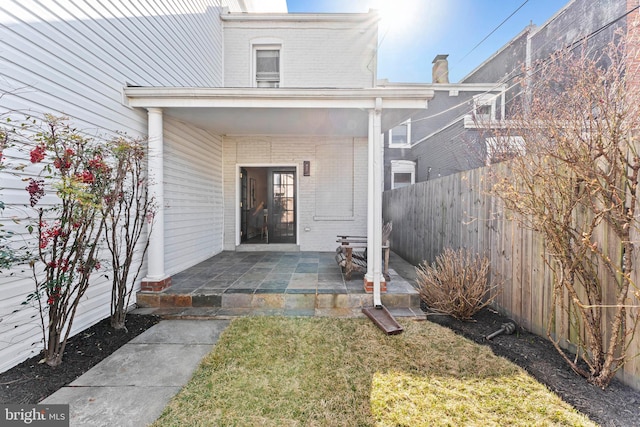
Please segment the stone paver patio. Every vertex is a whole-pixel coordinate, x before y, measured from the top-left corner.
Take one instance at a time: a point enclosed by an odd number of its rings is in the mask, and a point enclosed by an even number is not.
[[[363,275],[354,273],[350,281],[346,280],[332,252],[236,252],[226,251],[212,257],[172,277],[172,286],[161,292],[139,292],[137,298],[140,313],[150,313],[178,317],[213,317],[258,314],[350,316],[359,315],[362,308],[373,305],[373,295],[364,291]],[[390,266],[391,279],[387,285],[387,292],[382,294],[382,303],[397,316],[421,316],[419,297],[417,292],[409,281],[397,273],[395,267],[404,272],[411,270],[401,258],[392,255]]]

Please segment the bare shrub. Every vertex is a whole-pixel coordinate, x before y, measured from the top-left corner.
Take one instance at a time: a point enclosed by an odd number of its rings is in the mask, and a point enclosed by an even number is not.
[[[466,249],[453,250],[447,247],[442,254],[437,257],[435,262],[430,266],[425,262],[416,267],[418,291],[421,298],[430,309],[436,312],[450,315],[461,320],[467,320],[480,310],[491,303],[497,295],[498,285],[489,286],[490,262],[486,256],[475,255]]]
[[[631,345],[640,317],[637,303],[640,293],[636,279],[639,220],[640,146],[638,127],[640,120],[640,88],[637,69],[638,41],[635,36],[621,34],[601,51],[584,44],[582,49],[570,48],[556,52],[551,57],[528,70],[521,82],[523,93],[503,129],[494,133],[495,141],[507,141],[519,138],[522,153],[497,172],[493,192],[521,225],[540,233],[545,241],[547,265],[553,274],[551,304],[547,327],[547,336],[572,369],[592,383],[604,388],[627,361],[637,356]]]
[[[143,141],[120,136],[109,143],[109,147],[115,159],[111,177],[112,187],[107,197],[111,202],[103,205],[102,214],[108,219],[104,229],[106,245],[111,255],[112,279],[111,312],[111,324],[114,329],[126,329],[125,323],[132,293],[143,266],[142,262],[135,262],[136,257],[144,258],[149,246],[148,236],[153,230],[153,218],[157,209],[154,198],[149,194],[148,182],[145,169],[147,155]]]

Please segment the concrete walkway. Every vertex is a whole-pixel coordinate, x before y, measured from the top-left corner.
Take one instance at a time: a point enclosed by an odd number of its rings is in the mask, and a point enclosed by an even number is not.
[[[70,425],[81,427],[103,426],[136,427],[146,426],[157,419],[169,401],[189,380],[203,357],[211,351],[219,336],[229,323],[229,320],[164,320],[149,329],[122,347],[68,386],[61,389],[41,402],[43,404],[70,404]]]

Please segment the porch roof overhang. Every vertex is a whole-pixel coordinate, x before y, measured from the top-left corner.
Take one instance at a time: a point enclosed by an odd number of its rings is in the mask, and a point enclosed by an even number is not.
[[[221,135],[329,135],[366,137],[368,133],[368,112],[375,109],[381,109],[381,123],[383,132],[403,121],[418,110],[425,109],[434,95],[434,90],[427,86],[404,88],[328,89],[290,88],[199,88],[177,87],[124,87],[124,95],[128,106],[146,108],[162,108],[167,115]]]

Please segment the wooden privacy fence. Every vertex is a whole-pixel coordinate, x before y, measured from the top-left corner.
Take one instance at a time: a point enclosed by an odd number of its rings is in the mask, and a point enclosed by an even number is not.
[[[447,246],[454,249],[465,247],[489,257],[492,267],[493,277],[503,282],[502,291],[494,303],[496,309],[515,320],[524,328],[534,333],[545,337],[549,322],[552,318],[551,332],[565,347],[570,348],[575,336],[581,332],[570,326],[566,314],[553,308],[553,275],[545,260],[546,255],[544,240],[539,234],[521,227],[504,211],[501,201],[488,194],[492,171],[489,167],[471,170],[394,190],[383,192],[383,219],[394,223],[389,246],[393,251],[414,265],[427,261],[430,265]],[[618,379],[640,390],[640,339],[636,335],[628,352],[630,359],[618,375]],[[620,246],[613,235],[603,227],[596,239],[600,247],[607,248],[610,257],[621,257]],[[615,280],[603,281],[610,286],[604,292],[606,305],[615,303]],[[636,258],[634,276],[634,283],[640,283],[640,250],[633,253]],[[605,310],[603,322],[609,322],[613,314]],[[634,299],[629,302],[637,305],[638,301]]]

